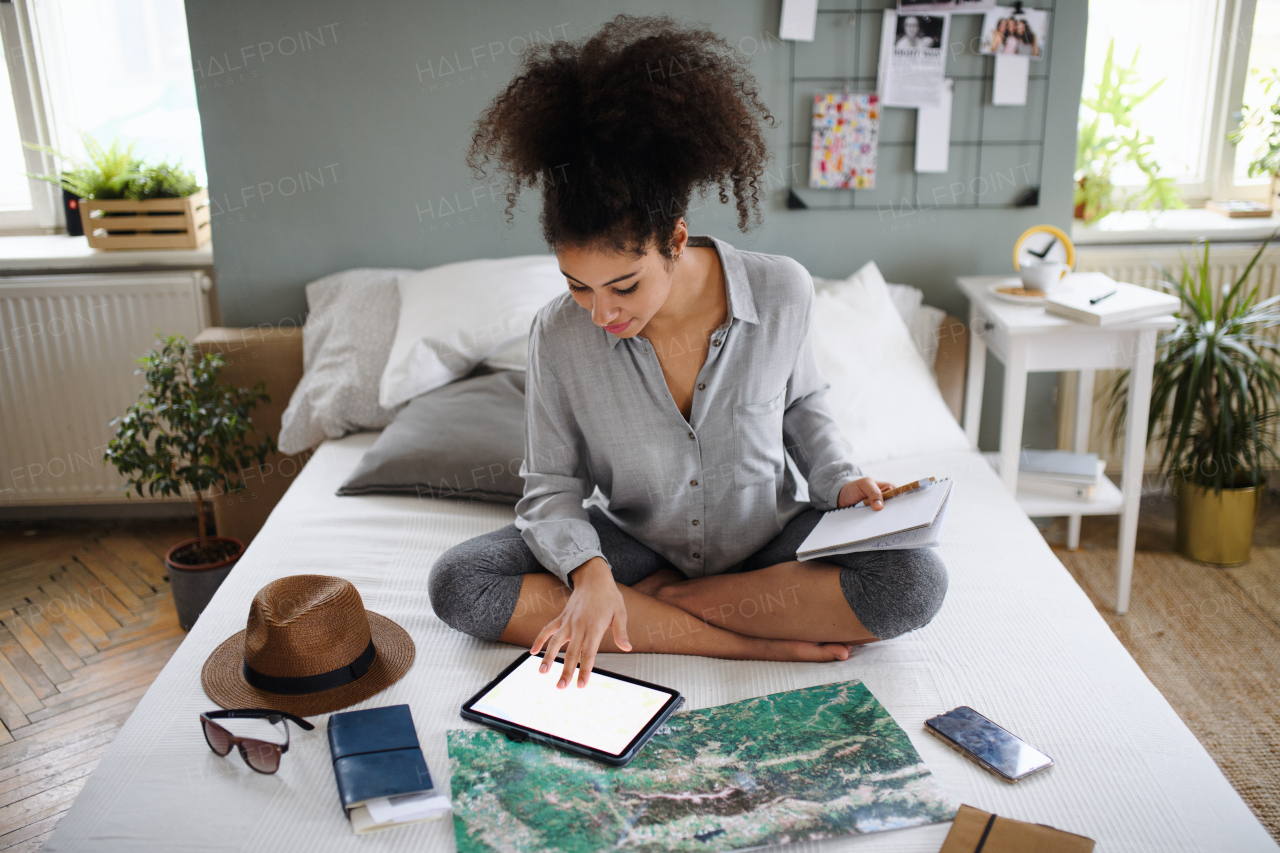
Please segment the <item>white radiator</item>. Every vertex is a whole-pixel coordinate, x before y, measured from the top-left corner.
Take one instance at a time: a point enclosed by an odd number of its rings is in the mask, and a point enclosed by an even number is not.
[[[103,462],[104,447],[115,431],[108,423],[136,400],[144,383],[134,359],[155,345],[158,334],[181,333],[190,340],[207,325],[207,292],[211,283],[204,271],[80,274],[0,277],[0,507],[41,504],[89,503],[124,500],[121,476]]]
[[[1151,286],[1160,279],[1153,261],[1161,264],[1180,280],[1183,258],[1194,267],[1199,266],[1191,244],[1152,244],[1137,246],[1093,246],[1077,248],[1077,271],[1101,271],[1116,280]],[[1122,455],[1123,429],[1118,443],[1111,443],[1105,394],[1117,375],[1117,371],[1097,371],[1088,448],[1108,460],[1108,472],[1117,473]],[[1209,252],[1210,276],[1219,294],[1223,283],[1234,283],[1257,251],[1257,244],[1211,243]],[[1076,373],[1064,373],[1059,385],[1057,434],[1059,448],[1071,449],[1075,415]],[[1272,244],[1249,275],[1248,287],[1259,285],[1259,301],[1280,293],[1280,245]],[[1149,472],[1157,470],[1163,447],[1163,442],[1153,441],[1148,447],[1145,469]],[[1202,243],[1199,257],[1204,257]]]

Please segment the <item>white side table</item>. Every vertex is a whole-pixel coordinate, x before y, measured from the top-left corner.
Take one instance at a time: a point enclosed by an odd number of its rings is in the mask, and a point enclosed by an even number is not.
[[[1098,327],[1048,314],[1042,306],[1013,304],[996,298],[989,290],[996,283],[1022,284],[1005,276],[958,277],[957,283],[970,301],[970,346],[964,412],[964,429],[971,443],[977,445],[981,412],[986,353],[988,348],[1005,366],[998,469],[1005,485],[1028,516],[1065,516],[1069,518],[1068,547],[1077,548],[1082,515],[1120,515],[1118,553],[1116,613],[1124,614],[1128,609],[1157,331],[1174,328],[1176,320],[1171,314],[1120,325]],[[1130,376],[1121,488],[1104,478],[1095,492],[1095,499],[1088,502],[1017,493],[1017,474],[1023,425],[1027,372],[1077,370],[1079,374],[1073,442],[1075,451],[1086,452],[1096,369],[1130,369]]]

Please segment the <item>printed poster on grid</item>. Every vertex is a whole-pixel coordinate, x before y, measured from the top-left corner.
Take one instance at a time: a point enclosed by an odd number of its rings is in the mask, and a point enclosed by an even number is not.
[[[947,14],[933,15],[902,14],[887,10],[884,14],[878,73],[878,92],[883,107],[941,107],[951,15]]]
[[[879,97],[875,94],[843,93],[815,93],[812,131],[810,189],[872,189],[875,185],[878,128],[880,111]]]

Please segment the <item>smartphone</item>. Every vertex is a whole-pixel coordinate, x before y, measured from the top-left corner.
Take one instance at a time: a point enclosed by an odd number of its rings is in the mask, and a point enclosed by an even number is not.
[[[926,729],[1006,781],[1016,782],[1053,765],[1053,759],[968,706],[963,706],[925,721]]]

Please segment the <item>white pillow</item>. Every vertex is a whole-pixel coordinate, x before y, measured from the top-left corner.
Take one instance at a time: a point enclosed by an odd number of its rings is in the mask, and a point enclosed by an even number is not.
[[[873,477],[867,465],[889,458],[972,448],[943,400],[932,373],[917,350],[889,295],[889,289],[871,262],[848,279],[816,292],[813,335],[816,356],[820,369],[831,387],[826,399],[850,448],[851,458]]]
[[[391,348],[400,301],[396,280],[417,271],[408,269],[360,268],[330,274],[305,286],[309,312],[303,329],[304,375],[294,391],[283,417],[277,445],[283,453],[298,453],[315,446],[327,438],[339,438],[353,431],[383,428],[392,422],[395,412],[378,405],[377,385]]]
[[[922,304],[916,310],[911,320],[907,324],[911,338],[920,354],[931,370],[934,368],[941,331],[941,324],[947,313],[939,308]]]
[[[504,370],[527,371],[528,334],[526,334],[500,347],[494,352],[484,359],[484,364],[495,370]]]
[[[379,385],[379,402],[388,409],[466,375],[488,356],[526,336],[536,310],[566,289],[566,281],[553,254],[465,261],[431,268],[399,280],[400,311],[393,344]]]
[[[891,300],[906,325],[910,329],[923,301],[923,293],[920,289],[908,285],[890,283],[886,285]],[[870,262],[873,266],[875,262]],[[878,267],[876,273],[879,274]]]
[[[940,323],[946,316],[944,311],[923,303],[923,293],[919,288],[902,284],[886,283],[886,287],[891,301],[908,330],[911,340],[932,372],[936,356]],[[883,278],[874,262],[869,262],[849,279],[840,280],[812,277],[817,293],[829,289],[848,281],[868,276],[883,282]]]

